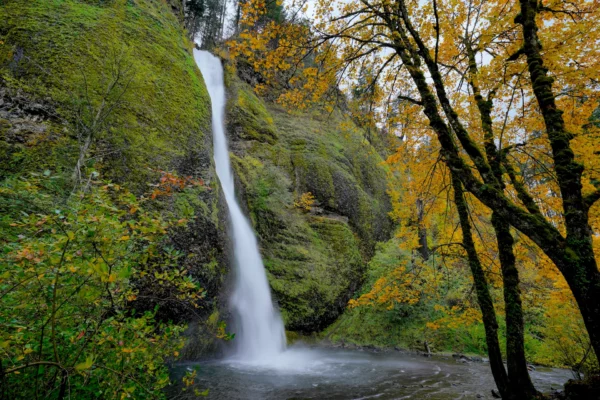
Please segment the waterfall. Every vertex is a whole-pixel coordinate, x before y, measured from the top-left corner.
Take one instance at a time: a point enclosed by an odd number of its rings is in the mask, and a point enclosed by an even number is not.
[[[234,343],[236,349],[235,358],[244,361],[267,361],[285,350],[286,344],[283,323],[279,314],[274,308],[264,266],[259,252],[255,235],[248,220],[244,215],[235,197],[234,179],[232,174],[224,123],[225,94],[222,65],[219,59],[206,51],[194,50],[195,60],[203,75],[212,102],[212,124],[216,170],[229,210],[234,259],[236,274],[231,304],[237,319],[237,330]]]

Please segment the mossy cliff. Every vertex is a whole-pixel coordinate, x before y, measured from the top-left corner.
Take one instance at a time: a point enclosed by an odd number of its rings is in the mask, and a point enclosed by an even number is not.
[[[192,57],[192,46],[168,4],[159,0],[116,0],[108,1],[46,0],[12,0],[0,2],[0,179],[4,180],[46,171],[61,179],[53,195],[58,205],[71,194],[71,179],[84,137],[94,124],[98,127],[83,166],[86,174],[99,180],[116,182],[138,195],[150,193],[164,171],[203,180],[204,185],[188,187],[169,196],[160,197],[151,203],[167,218],[176,220],[184,218],[191,222],[170,232],[165,246],[182,252],[181,263],[196,277],[207,292],[202,309],[191,312],[187,307],[158,301],[163,317],[174,320],[189,320],[192,315],[200,315],[200,323],[206,319],[211,326],[215,324],[227,272],[227,240],[224,208],[212,162],[212,140],[210,122],[210,100],[201,75]],[[140,307],[154,307],[157,303],[153,301]],[[103,121],[96,121],[99,114],[103,115]]]
[[[187,187],[147,203],[169,219],[190,221],[170,231],[163,248],[181,252],[180,263],[193,274],[207,292],[198,311],[173,302],[150,301],[136,304],[141,309],[160,306],[159,315],[166,319],[192,321],[198,332],[211,332],[226,315],[229,248],[225,208],[212,163],[212,137],[210,127],[210,98],[192,56],[192,47],[171,5],[161,0],[11,0],[0,3],[0,179],[5,182],[32,174],[48,173],[57,178],[51,195],[58,205],[71,195],[76,164],[89,131],[95,131],[80,168],[85,177],[118,183],[135,194],[148,197],[165,172],[200,180],[205,184]],[[372,255],[375,243],[388,238],[390,227],[385,168],[379,155],[352,123],[337,111],[331,114],[318,110],[291,114],[257,97],[250,88],[229,70],[228,125],[238,186],[243,203],[258,233],[268,276],[288,329],[306,332],[322,330],[339,315],[363,278],[365,264]],[[204,339],[188,350],[187,357],[206,352]],[[294,205],[309,191],[316,200],[303,207]],[[153,288],[141,288],[150,294]]]
[[[26,1],[14,0],[6,3],[0,10],[0,63],[3,86],[19,90],[36,102],[51,104],[61,124],[85,123],[85,108],[99,110],[103,101],[109,105],[118,104],[108,117],[105,132],[98,138],[99,148],[95,150],[94,162],[107,166],[102,173],[108,178],[144,186],[153,173],[149,168],[177,167],[208,171],[210,157],[209,97],[191,54],[191,44],[185,38],[178,21],[163,2],[155,0],[73,1]],[[17,168],[41,160],[17,155],[7,167]],[[31,137],[32,132],[24,131],[22,140],[44,141],[47,149],[53,145],[52,137]],[[192,166],[183,167],[194,153],[203,153]],[[11,122],[3,118],[3,133],[10,129]],[[114,92],[109,93],[108,86],[116,81],[118,76],[120,80],[115,86]],[[62,152],[74,151],[60,146]]]
[[[389,213],[390,203],[387,194],[387,171],[380,156],[351,122],[338,112],[330,114],[320,110],[298,113],[290,113],[271,103],[265,102],[257,97],[249,86],[229,71],[228,129],[233,156],[232,162],[239,181],[240,194],[260,239],[261,250],[274,294],[280,306],[287,329],[308,332],[321,330],[334,320],[344,308],[349,298],[361,283],[366,263],[373,253],[375,243],[388,237],[390,229]],[[311,193],[316,200],[305,208],[298,204],[304,193]]]

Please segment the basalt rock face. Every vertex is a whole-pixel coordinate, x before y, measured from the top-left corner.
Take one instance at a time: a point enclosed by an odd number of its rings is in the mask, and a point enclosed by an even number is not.
[[[210,98],[192,55],[192,46],[171,6],[165,2],[145,0],[127,1],[77,1],[14,0],[0,5],[0,179],[4,181],[31,174],[46,174],[56,177],[54,195],[57,205],[70,196],[73,186],[71,179],[81,147],[85,127],[93,126],[98,115],[103,115],[101,126],[95,133],[83,167],[86,175],[99,182],[111,181],[139,196],[148,198],[165,173],[200,181],[203,185],[189,185],[145,204],[161,213],[165,219],[189,221],[169,231],[162,246],[164,251],[180,251],[179,264],[193,276],[206,292],[199,307],[161,299],[157,288],[144,286],[132,307],[141,311],[159,306],[158,318],[180,322],[192,322],[197,340],[191,340],[184,356],[194,357],[212,347],[218,322],[226,317],[226,281],[228,274],[228,249],[226,214],[212,160],[212,140],[210,120]]]
[[[366,141],[360,130],[339,112],[329,113],[323,110],[315,110],[292,114],[274,104],[256,97],[249,85],[235,75],[227,77],[229,92],[227,126],[233,155],[232,161],[239,183],[239,193],[258,234],[262,253],[271,286],[284,318],[286,329],[305,332],[319,331],[332,322],[342,311],[350,297],[361,284],[366,263],[373,253],[375,243],[389,238],[391,225],[388,215],[391,208],[387,192],[387,171],[375,149]]]

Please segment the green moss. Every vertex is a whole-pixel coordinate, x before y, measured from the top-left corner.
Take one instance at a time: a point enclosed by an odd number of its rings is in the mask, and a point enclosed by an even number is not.
[[[229,131],[235,134],[245,140],[255,140],[272,144],[277,140],[277,134],[276,129],[273,123],[273,119],[267,110],[263,101],[256,97],[250,88],[240,84],[236,88],[237,102],[230,102],[229,111]]]
[[[361,131],[337,112],[318,119],[319,112],[315,111],[299,114],[290,114],[275,106],[271,106],[270,110],[280,134],[280,142],[284,141],[292,162],[287,171],[294,179],[294,187],[297,193],[309,192],[313,193],[321,206],[327,210],[347,217],[351,226],[361,239],[361,250],[366,257],[371,257],[375,243],[387,239],[391,228],[388,213],[391,209],[387,189],[388,182],[387,171],[379,154],[364,138]]]
[[[101,105],[107,86],[118,72],[123,74],[121,88],[127,88],[109,116],[104,130],[99,134],[91,163],[96,169],[101,168],[105,177],[119,181],[130,180],[142,189],[151,173],[150,169],[176,169],[187,153],[201,150],[206,147],[204,135],[208,131],[210,110],[208,95],[190,52],[191,45],[185,38],[177,20],[163,2],[152,0],[89,2],[70,0],[33,1],[17,0],[0,6],[0,55],[0,77],[9,87],[21,90],[31,98],[44,99],[51,98],[60,116],[66,120],[71,138],[75,136],[74,128],[78,121],[78,110],[88,107],[96,111]],[[78,147],[72,146],[70,159],[55,162],[72,165]]]
[[[201,194],[205,192],[207,188],[199,187],[188,187],[190,188],[185,188],[183,192],[177,193],[174,196],[174,206],[175,216],[178,218],[192,218],[198,215],[209,218],[210,214],[209,206],[205,202],[201,200]]]
[[[419,318],[412,318],[407,315],[400,317],[396,311],[370,307],[361,307],[353,309],[347,309],[340,318],[323,332],[323,336],[333,342],[341,342],[359,345],[372,345],[384,347],[395,347],[410,348],[416,346],[416,342],[422,333],[419,329]],[[359,296],[369,290],[377,279],[388,274],[394,269],[410,260],[410,256],[401,250],[397,239],[393,239],[387,242],[379,244],[374,256],[368,264],[363,289],[355,295]]]

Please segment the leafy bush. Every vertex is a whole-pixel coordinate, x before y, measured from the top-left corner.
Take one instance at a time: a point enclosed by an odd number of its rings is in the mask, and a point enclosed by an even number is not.
[[[138,292],[136,283],[152,278],[153,283],[162,287],[179,301],[197,304],[204,292],[186,271],[177,267],[178,252],[161,250],[161,241],[169,227],[186,221],[167,222],[157,212],[145,210],[148,199],[138,198],[117,185],[95,182],[86,193],[73,193],[66,201],[51,195],[57,180],[48,171],[43,175],[33,175],[26,179],[8,179],[0,187],[0,228],[2,232],[0,282],[0,377],[3,394],[12,399],[51,398],[108,399],[135,397],[148,399],[165,397],[161,390],[170,382],[165,362],[177,356],[184,342],[179,333],[186,327],[155,319],[154,311],[136,312],[135,303]]]
[[[310,212],[315,202],[315,198],[313,194],[310,192],[304,192],[306,193],[302,193],[296,201],[294,201],[294,207],[298,208],[304,212]]]

